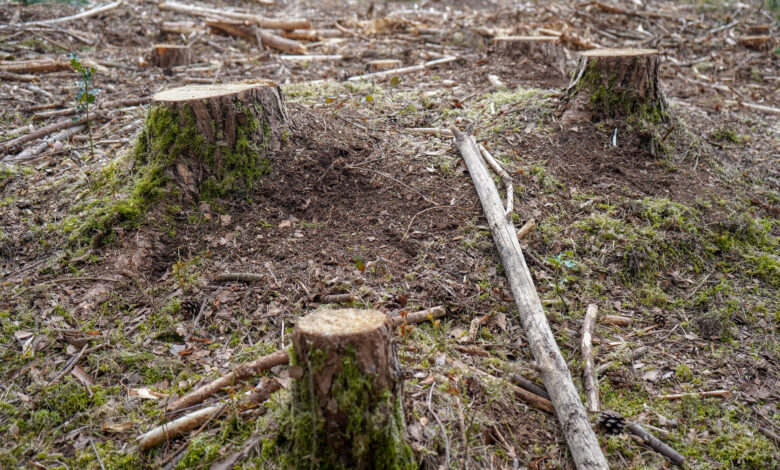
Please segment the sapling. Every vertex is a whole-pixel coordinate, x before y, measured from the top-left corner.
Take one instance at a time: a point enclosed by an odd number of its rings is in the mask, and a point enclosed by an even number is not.
[[[94,156],[94,150],[91,124],[89,114],[89,105],[95,103],[96,99],[96,94],[99,90],[92,88],[92,78],[95,72],[95,67],[84,67],[76,54],[71,52],[69,56],[70,61],[76,72],[81,75],[81,79],[76,84],[78,87],[78,92],[75,98],[78,114],[84,113],[89,138],[90,154],[93,159]],[[80,119],[77,116],[74,120]]]

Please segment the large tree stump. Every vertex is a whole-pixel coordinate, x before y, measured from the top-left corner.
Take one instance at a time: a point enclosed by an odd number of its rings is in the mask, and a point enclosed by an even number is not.
[[[659,88],[658,74],[659,60],[657,51],[646,49],[598,49],[583,52],[580,57],[578,71],[564,94],[562,124],[588,120],[595,121],[612,118],[633,122],[642,121],[656,123],[667,120],[668,116],[665,100]]]
[[[149,54],[149,62],[153,65],[162,68],[167,68],[184,65],[190,65],[192,58],[191,50],[189,46],[184,45],[158,44],[151,47]]]
[[[349,309],[333,310],[321,309],[299,320],[292,337],[294,352],[290,376],[296,377],[293,387],[293,446],[297,468],[310,468],[313,464],[319,468],[387,469],[414,468],[413,456],[404,439],[405,429],[402,407],[402,385],[398,360],[392,342],[392,326],[386,315],[378,311]]]
[[[152,183],[158,183],[161,178],[172,177],[187,200],[199,196],[218,196],[249,185],[268,170],[272,153],[279,149],[286,132],[287,115],[279,86],[268,80],[217,85],[191,85],[160,92],[155,95],[134,153],[136,164],[148,168],[147,174]]]

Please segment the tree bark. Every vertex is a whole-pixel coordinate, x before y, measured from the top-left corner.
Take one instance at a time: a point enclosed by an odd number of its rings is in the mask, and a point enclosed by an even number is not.
[[[581,53],[577,74],[565,92],[561,121],[563,125],[584,121],[599,121],[611,118],[629,121],[645,121],[656,123],[668,120],[667,106],[660,89],[658,72],[659,64],[658,51],[649,49],[597,49]]]
[[[495,185],[483,162],[478,148],[473,138],[453,128],[457,146],[463,157],[476,188],[496,244],[530,345],[546,388],[551,398],[558,419],[578,469],[607,469],[608,465],[593,431],[565,361],[558,348],[549,326],[521,250],[512,221],[507,219]]]
[[[371,310],[344,309],[340,310],[321,309],[299,320],[292,337],[295,358],[289,374],[294,378],[292,407],[294,415],[293,432],[293,446],[297,468],[309,468],[314,463],[325,468],[379,469],[384,468],[414,468],[413,456],[404,439],[405,429],[402,406],[402,382],[400,368],[392,341],[392,324],[382,312]]]
[[[192,56],[190,47],[185,45],[161,44],[152,45],[149,55],[149,62],[155,66],[162,68],[167,68],[184,65],[190,65],[192,60]]]
[[[137,162],[142,165],[152,165],[174,180],[187,200],[205,191],[212,195],[221,195],[247,186],[268,170],[271,155],[281,147],[288,118],[281,93],[275,82],[256,81],[217,85],[191,85],[164,91],[153,96],[153,104],[149,111],[134,154]]]

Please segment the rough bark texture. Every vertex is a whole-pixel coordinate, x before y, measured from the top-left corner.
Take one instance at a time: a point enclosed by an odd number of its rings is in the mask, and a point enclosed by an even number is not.
[[[668,119],[666,102],[659,88],[658,75],[659,59],[657,50],[641,49],[597,49],[582,53],[580,59],[577,73],[566,91],[563,106],[562,124],[591,120],[598,121],[609,118],[631,121],[645,120],[654,124]]]
[[[152,46],[149,55],[149,61],[151,64],[161,68],[168,68],[183,65],[189,65],[192,60],[191,50],[189,46],[181,45],[160,44]]]
[[[233,190],[245,188],[267,171],[272,153],[280,148],[286,132],[287,115],[280,90],[274,82],[258,81],[216,85],[192,85],[164,91],[155,95],[135,150],[136,164],[149,166],[150,186],[166,176],[173,178],[186,199],[198,195],[223,195]]]
[[[378,311],[349,309],[335,310],[321,309],[299,320],[292,338],[295,360],[290,372],[292,377],[298,377],[293,386],[293,445],[297,468],[310,468],[313,462],[321,468],[389,469],[414,468],[411,450],[404,440],[404,424],[402,408],[402,386],[400,368],[392,342],[392,324],[384,314]]]
[[[483,163],[480,152],[472,137],[453,129],[457,146],[464,159],[475,186],[500,256],[530,345],[540,373],[555,409],[555,413],[565,436],[575,463],[578,469],[607,469],[608,465],[593,431],[565,361],[554,339],[520,247],[512,221],[507,219],[494,182]]]

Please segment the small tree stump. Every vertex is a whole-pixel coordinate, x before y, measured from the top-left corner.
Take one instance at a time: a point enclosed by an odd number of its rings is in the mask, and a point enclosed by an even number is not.
[[[149,63],[160,68],[168,68],[176,66],[191,64],[191,51],[190,46],[166,44],[157,44],[152,47],[149,56]]]
[[[411,451],[404,439],[405,429],[402,405],[402,387],[400,368],[392,341],[392,326],[385,314],[374,310],[341,309],[337,310],[321,309],[299,320],[292,337],[294,355],[290,375],[295,378],[292,395],[293,421],[293,447],[297,468],[310,468],[313,463],[320,468],[391,469],[415,468]]]
[[[493,51],[497,56],[514,59],[519,59],[527,57],[544,60],[547,63],[557,66],[561,60],[563,53],[559,38],[551,36],[499,36],[492,39],[492,47]]]
[[[170,177],[175,181],[187,200],[197,195],[218,196],[249,185],[268,170],[272,153],[280,148],[286,131],[287,114],[279,87],[269,80],[217,85],[191,85],[160,92],[155,95],[134,152],[137,167],[145,168],[151,186],[160,185],[160,180]]]
[[[668,119],[666,103],[659,87],[658,74],[659,60],[657,51],[646,49],[595,49],[581,54],[577,73],[565,93],[563,104],[564,113],[561,120],[564,125],[575,122],[588,120],[597,121],[609,118],[657,123]]]

